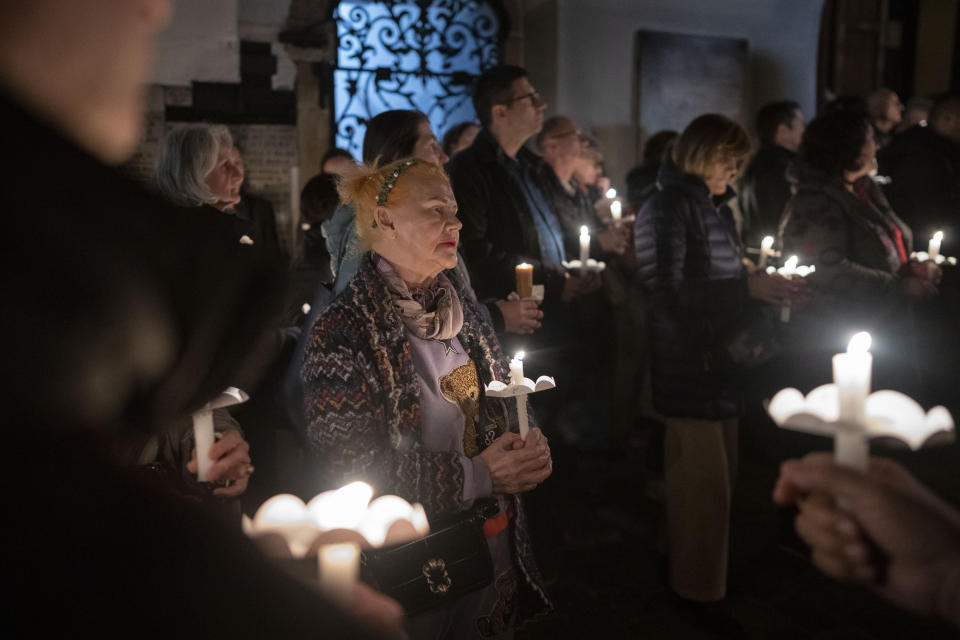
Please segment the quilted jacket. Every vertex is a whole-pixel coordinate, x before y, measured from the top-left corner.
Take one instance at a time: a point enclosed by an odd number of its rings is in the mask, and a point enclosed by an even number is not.
[[[651,300],[651,344],[653,399],[656,410],[667,416],[716,420],[739,416],[741,404],[738,378],[720,355],[723,345],[735,330],[748,302],[745,271],[742,262],[742,252],[732,215],[726,204],[735,196],[731,189],[714,200],[702,178],[681,172],[670,162],[661,167],[658,179],[659,191],[643,206],[635,221],[635,243],[638,268],[635,277],[637,284],[646,290]]]

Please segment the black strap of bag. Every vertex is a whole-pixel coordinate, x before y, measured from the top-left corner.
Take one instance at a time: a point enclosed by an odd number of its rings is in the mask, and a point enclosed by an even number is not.
[[[489,585],[493,578],[493,565],[484,529],[484,522],[499,512],[495,498],[477,500],[473,507],[467,511],[440,518],[431,523],[431,533],[422,539],[387,548],[365,550],[361,556],[361,570],[363,579],[379,591],[399,602],[409,616],[452,603],[461,596]]]

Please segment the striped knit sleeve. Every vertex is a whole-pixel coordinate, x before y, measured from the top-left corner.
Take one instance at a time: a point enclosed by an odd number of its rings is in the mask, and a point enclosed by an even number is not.
[[[317,466],[318,490],[335,487],[356,480],[369,482],[377,494],[396,494],[411,502],[420,502],[430,516],[461,509],[465,474],[458,453],[427,451],[409,435],[401,437],[395,428],[401,418],[391,408],[389,394],[381,388],[375,362],[364,340],[351,339],[340,329],[348,321],[333,310],[320,319],[314,330],[301,371],[304,383],[307,429],[306,438]],[[415,420],[419,420],[419,407],[401,407],[400,411],[416,411]]]

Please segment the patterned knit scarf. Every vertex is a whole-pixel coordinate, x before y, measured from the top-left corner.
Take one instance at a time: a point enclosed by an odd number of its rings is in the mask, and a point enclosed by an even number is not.
[[[388,261],[381,256],[374,254],[374,261],[389,290],[395,307],[407,329],[416,336],[422,339],[432,339],[440,341],[450,340],[459,334],[463,324],[463,310],[458,295],[446,275],[441,272],[429,286],[410,288],[396,272]]]

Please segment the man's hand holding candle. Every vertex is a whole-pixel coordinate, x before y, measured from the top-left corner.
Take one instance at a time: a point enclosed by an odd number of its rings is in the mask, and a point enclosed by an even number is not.
[[[540,301],[530,298],[516,300],[498,300],[495,304],[499,308],[504,320],[504,331],[508,333],[521,334],[531,334],[540,327],[544,314],[539,308]]]
[[[572,302],[583,296],[588,295],[600,289],[602,282],[598,273],[591,271],[579,271],[575,272],[567,272],[561,297],[561,300],[566,303]]]

